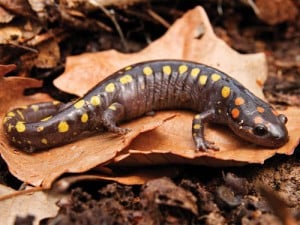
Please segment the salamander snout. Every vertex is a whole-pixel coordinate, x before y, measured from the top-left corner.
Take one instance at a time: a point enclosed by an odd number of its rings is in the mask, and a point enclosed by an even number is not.
[[[286,116],[282,114],[278,115],[278,120],[281,122],[275,125],[271,125],[269,128],[270,132],[276,141],[280,146],[284,144],[288,141],[288,132],[285,125],[287,122],[288,121]]]

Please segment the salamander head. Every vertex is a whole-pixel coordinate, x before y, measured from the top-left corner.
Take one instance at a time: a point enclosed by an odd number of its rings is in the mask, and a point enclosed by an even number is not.
[[[285,125],[287,121],[287,117],[283,114],[279,114],[267,104],[260,100],[256,102],[247,103],[240,105],[236,104],[229,112],[229,127],[239,136],[253,143],[263,146],[272,148],[276,148],[280,147],[285,144],[288,140],[288,133],[287,129]]]

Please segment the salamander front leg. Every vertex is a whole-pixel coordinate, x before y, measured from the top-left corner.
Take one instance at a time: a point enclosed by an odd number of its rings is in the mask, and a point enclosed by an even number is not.
[[[108,131],[122,135],[127,133],[131,130],[127,128],[122,128],[117,126],[117,123],[123,119],[125,115],[125,110],[123,105],[119,103],[112,103],[103,113],[102,118],[103,124],[108,130]]]
[[[206,151],[209,149],[217,150],[219,149],[218,147],[213,144],[215,143],[205,140],[204,135],[204,123],[213,120],[213,115],[214,117],[215,111],[213,110],[208,110],[208,111],[195,115],[194,120],[193,118],[192,129],[193,139],[195,143],[197,150],[202,150]]]

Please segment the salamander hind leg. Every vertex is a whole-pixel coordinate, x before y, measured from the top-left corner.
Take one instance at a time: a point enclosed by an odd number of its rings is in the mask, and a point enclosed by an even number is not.
[[[214,145],[214,143],[204,139],[204,123],[213,119],[214,111],[215,110],[208,110],[208,111],[195,115],[194,120],[193,118],[192,129],[193,139],[195,143],[197,150],[201,150],[206,151],[209,149],[215,150],[219,150],[219,148],[218,147]]]
[[[122,128],[117,126],[117,123],[124,119],[125,115],[125,110],[123,105],[117,102],[112,104],[105,110],[104,111],[102,115],[102,120],[103,124],[108,130],[108,131],[122,135],[127,133],[131,130],[128,128]]]

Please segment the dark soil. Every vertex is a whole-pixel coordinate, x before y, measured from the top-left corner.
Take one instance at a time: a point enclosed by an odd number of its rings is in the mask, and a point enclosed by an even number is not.
[[[299,187],[300,179],[298,175],[300,171],[299,152],[291,157],[279,156],[267,161],[264,166],[253,165],[240,168],[212,169],[200,167],[186,167],[180,175],[172,181],[168,178],[164,178],[153,180],[142,186],[127,186],[114,183],[104,184],[87,183],[83,186],[72,189],[70,201],[61,205],[60,211],[57,217],[44,220],[44,224],[58,224],[62,225],[69,224],[192,224],[205,224],[209,225],[222,224],[269,224],[278,225],[282,224],[274,212],[286,209],[296,218],[300,221],[300,192]],[[258,190],[265,189],[276,196],[280,194],[286,203],[280,204],[276,202],[269,201],[268,197]]]

